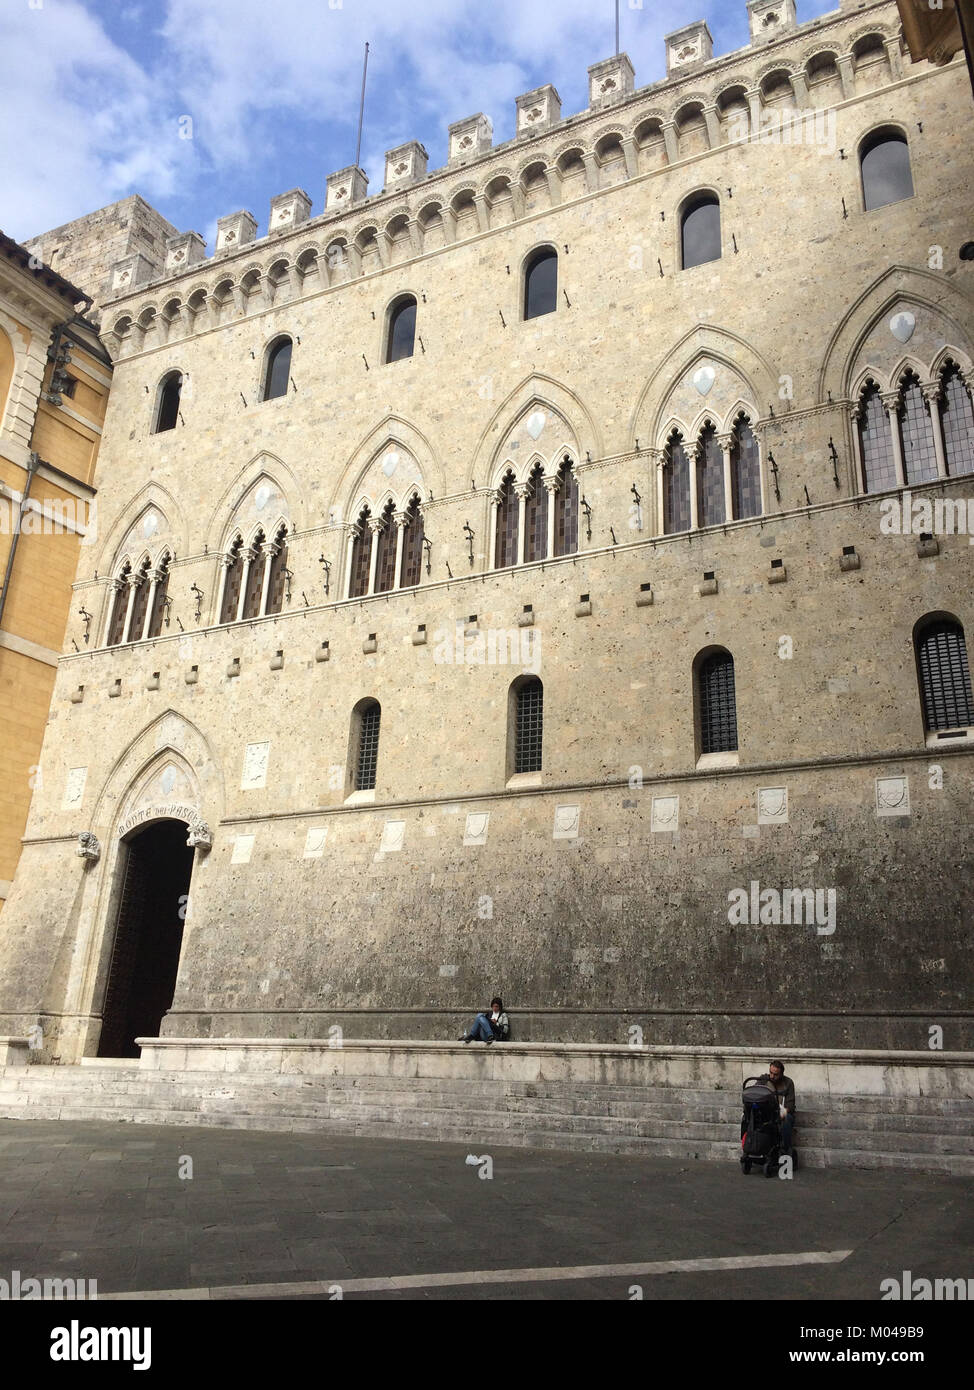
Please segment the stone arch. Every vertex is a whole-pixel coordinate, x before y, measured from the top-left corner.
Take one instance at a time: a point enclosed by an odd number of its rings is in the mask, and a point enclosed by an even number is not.
[[[280,495],[280,501],[267,516],[280,514],[286,518],[290,516],[290,529],[305,529],[306,519],[303,491],[293,471],[278,456],[262,451],[241,468],[224,491],[210,516],[205,535],[208,551],[217,553],[236,520],[242,526],[239,514],[244,502],[263,480]]]
[[[362,439],[351,455],[332,493],[329,504],[329,518],[336,522],[353,521],[360,515],[362,505],[374,506],[376,501],[367,494],[365,487],[367,478],[374,465],[389,452],[407,454],[413,465],[410,480],[394,478],[400,463],[390,472],[379,464],[383,476],[391,481],[381,484],[382,496],[387,499],[399,492],[408,499],[416,490],[424,502],[432,495],[442,495],[442,471],[433,447],[425,435],[402,417],[389,414]]]
[[[564,450],[573,454],[577,462],[583,462],[586,454],[595,459],[601,458],[603,453],[602,439],[596,421],[581,399],[574,391],[546,375],[536,373],[526,377],[499,405],[481,434],[472,457],[473,476],[474,480],[493,479],[505,451],[512,426],[536,409],[542,411],[547,407],[557,415],[575,436],[577,444]],[[550,451],[546,439],[540,451],[552,458],[555,452],[553,441]]]
[[[100,574],[112,571],[120,556],[120,550],[130,533],[151,510],[159,512],[165,521],[165,526],[160,525],[151,535],[159,537],[160,545],[168,537],[177,554],[187,554],[190,548],[188,527],[182,509],[173,494],[158,482],[152,480],[135,494],[116,517],[101,546],[94,569]]]
[[[162,781],[156,786],[155,777],[162,778],[165,767],[171,763],[184,780],[179,785],[193,793],[199,816],[212,827],[223,818],[225,802],[225,788],[221,758],[197,725],[170,707],[135,735],[120,755],[105,779],[92,807],[91,827],[101,839],[116,835],[120,827],[141,803],[161,792],[163,804],[172,799],[176,784],[167,792]]]
[[[709,365],[715,369],[728,368],[731,374],[727,404],[749,395],[752,400],[747,409],[756,411],[755,420],[761,416],[763,404],[777,399],[778,375],[761,353],[743,338],[728,330],[712,325],[697,325],[679,341],[643,387],[630,418],[629,431],[630,448],[635,449],[636,438],[646,447],[658,447],[663,421],[674,415],[686,415],[689,411],[675,409],[673,402],[681,384],[691,371]],[[708,402],[702,395],[700,408],[723,413],[716,401]],[[746,389],[742,392],[739,387],[741,381]],[[673,369],[673,362],[681,364]]]
[[[932,271],[894,265],[879,275],[849,308],[833,333],[824,356],[818,382],[818,401],[824,404],[830,392],[833,400],[849,400],[858,355],[872,332],[886,314],[890,314],[900,305],[918,307],[940,317],[951,330],[950,335],[969,355],[974,345],[971,335],[962,325],[974,322],[974,301],[968,293]]]
[[[25,368],[27,361],[30,341],[25,342],[23,334],[30,331],[22,327],[8,314],[0,308],[0,327],[9,341],[12,358],[10,377],[0,401],[0,428],[8,429],[7,420],[12,415],[14,408],[25,395]]]

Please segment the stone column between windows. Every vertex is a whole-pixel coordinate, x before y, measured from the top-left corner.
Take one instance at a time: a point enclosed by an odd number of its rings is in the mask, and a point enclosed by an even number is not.
[[[763,109],[761,94],[759,89],[750,89],[746,94],[749,110],[752,137],[757,136],[761,130],[761,121]]]
[[[132,640],[145,640],[149,635],[157,587],[163,576],[163,572],[159,569],[154,569],[149,572],[149,591],[145,614],[142,627],[142,631],[137,638]]]
[[[806,74],[802,71],[790,73],[790,80],[797,107],[800,115],[803,110],[809,106],[809,92]]]
[[[243,553],[243,568],[236,617],[236,621],[240,622],[243,618],[249,581],[250,569],[259,552],[255,549],[249,546]]]
[[[898,392],[890,392],[882,395],[882,401],[886,411],[891,431],[897,486],[902,487],[906,485],[902,445],[899,427],[899,408],[900,400]]]
[[[754,427],[754,431],[758,452],[758,464],[760,491],[761,516],[769,515],[768,483],[767,482],[765,457],[767,452],[764,431]]]
[[[499,489],[492,489],[489,494],[488,544],[490,548],[487,555],[487,568],[492,569],[496,568],[498,514],[501,501],[501,493]]]
[[[271,567],[273,558],[277,553],[280,545],[275,541],[269,541],[264,543],[261,549],[264,559],[264,567],[258,613],[262,616],[266,613]]]
[[[921,386],[924,399],[929,409],[935,449],[938,474],[938,478],[945,479],[948,475],[946,463],[945,446],[939,407],[941,397],[940,382],[934,381]]]
[[[478,220],[479,229],[481,233],[485,233],[490,230],[490,224],[489,209],[487,200],[484,194],[480,193],[474,195],[474,202]]]
[[[530,493],[530,484],[521,483],[515,485],[515,493],[518,499],[518,529],[517,552],[514,563],[519,564],[525,563],[526,545],[526,501]]]
[[[699,443],[686,451],[688,462],[689,484],[689,530],[698,529],[697,467],[700,457],[701,447]]]
[[[545,175],[548,188],[549,199],[551,206],[558,206],[561,202],[561,175],[556,166],[547,166],[545,169]]]
[[[123,643],[133,640],[130,635],[130,630],[132,615],[136,593],[143,576],[139,573],[132,573],[126,579],[129,589],[124,627],[121,639]]]
[[[668,163],[673,164],[678,161],[679,156],[675,122],[670,121],[661,122],[665,148]]]
[[[838,55],[836,60],[842,89],[843,99],[848,100],[855,96],[855,78],[851,53]]]
[[[860,406],[856,405],[851,412],[853,452],[855,475],[853,493],[862,493],[868,491],[866,482],[860,430],[861,411]]]
[[[404,541],[404,533],[409,521],[409,515],[404,512],[396,512],[393,519],[397,529],[395,563],[393,582],[393,589],[398,590],[401,586],[401,574],[402,556]]]
[[[893,80],[901,80],[903,73],[899,34],[893,37],[884,38],[884,41],[888,56]],[[931,4],[928,8],[935,8]]]
[[[732,464],[731,455],[734,437],[732,433],[717,435],[717,441],[722,452],[725,513],[725,522],[734,519],[732,479]]]
[[[634,138],[631,135],[622,139],[621,143],[626,164],[628,178],[633,178],[637,176],[639,171],[638,166],[638,152]]]
[[[367,592],[372,595],[375,591],[376,574],[379,545],[378,541],[379,535],[383,529],[383,519],[379,517],[369,517],[368,526],[371,533],[370,560],[370,568]]]
[[[350,598],[353,579],[354,546],[356,539],[356,527],[349,526],[346,541],[345,570],[345,582],[344,586],[346,599]]]
[[[124,586],[124,580],[116,578],[110,581],[108,588],[109,595],[103,639],[103,645],[108,647],[112,628],[118,595]]]
[[[665,531],[665,506],[664,483],[665,451],[655,451],[656,476],[657,527],[656,534],[662,535]]]
[[[721,135],[720,124],[715,105],[706,105],[703,109],[708,139],[708,144],[711,149],[719,147],[721,143]]]
[[[222,622],[223,607],[226,591],[226,586],[229,569],[233,562],[231,554],[222,554],[219,561],[220,571],[216,609],[215,615],[217,625]]]
[[[556,475],[552,477],[545,477],[543,481],[547,496],[547,525],[545,554],[542,558],[553,558],[555,554],[555,519],[556,499],[559,486],[559,477]]]

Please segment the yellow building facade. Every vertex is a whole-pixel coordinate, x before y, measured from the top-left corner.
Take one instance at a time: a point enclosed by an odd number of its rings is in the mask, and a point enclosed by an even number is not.
[[[82,545],[95,535],[94,470],[111,379],[111,362],[85,316],[92,298],[0,232],[0,618],[0,909],[7,896],[18,862],[30,800],[38,778],[39,755],[72,597],[72,585]]]

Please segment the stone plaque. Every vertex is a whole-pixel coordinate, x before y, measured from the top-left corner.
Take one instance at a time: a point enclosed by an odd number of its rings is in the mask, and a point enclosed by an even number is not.
[[[246,864],[250,862],[253,848],[256,838],[256,834],[246,834],[236,836],[233,843],[233,848],[231,859],[231,864]]]
[[[679,825],[679,796],[671,797],[654,797],[652,802],[651,823],[651,831],[655,833],[678,831]]]
[[[580,807],[576,805],[556,807],[554,816],[553,839],[578,839],[580,815]]]
[[[401,851],[404,843],[405,821],[387,821],[384,825],[380,846],[380,852],[384,853]]]
[[[907,776],[876,778],[876,808],[878,816],[910,816],[909,780]]]
[[[241,790],[261,789],[266,787],[269,756],[269,742],[249,744],[246,746],[241,784]]]
[[[760,788],[757,794],[758,820],[759,825],[768,824],[780,824],[787,823],[789,818],[788,807],[788,787]]]
[[[76,809],[80,807],[83,801],[87,772],[87,767],[69,769],[67,776],[62,805],[62,809],[67,810]]]
[[[463,841],[464,846],[484,845],[487,841],[489,818],[489,813],[467,813]]]
[[[311,827],[307,831],[303,855],[305,859],[322,857],[327,835],[327,827]]]

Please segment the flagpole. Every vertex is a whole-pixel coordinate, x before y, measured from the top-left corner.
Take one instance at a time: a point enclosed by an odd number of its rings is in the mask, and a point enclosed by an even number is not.
[[[369,49],[369,43],[366,41],[365,48],[358,128],[356,151],[354,165],[359,168],[363,124],[367,69]]]
[[[615,0],[615,55],[618,56],[620,49],[620,18],[619,14],[620,0]]]

